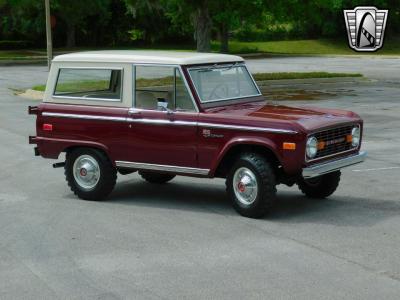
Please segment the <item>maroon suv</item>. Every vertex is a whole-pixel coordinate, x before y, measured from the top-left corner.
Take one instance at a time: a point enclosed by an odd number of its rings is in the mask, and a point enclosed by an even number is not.
[[[217,177],[226,178],[227,191],[234,207],[240,214],[250,217],[261,217],[272,207],[276,198],[276,185],[282,183],[290,186],[297,184],[302,192],[310,197],[323,198],[332,194],[339,184],[341,168],[359,163],[365,159],[366,153],[360,151],[363,122],[354,112],[340,110],[291,107],[268,104],[253,79],[241,57],[230,55],[151,51],[99,51],[78,53],[58,56],[53,61],[48,80],[43,102],[36,107],[29,107],[29,113],[37,115],[36,127],[37,135],[30,137],[30,143],[36,144],[35,154],[45,158],[58,159],[61,153],[65,151],[65,162],[54,163],[54,167],[64,167],[67,181],[72,191],[81,199],[98,200],[105,198],[114,188],[118,173],[127,174],[137,171],[146,181],[157,184],[167,183],[177,175],[212,178]]]

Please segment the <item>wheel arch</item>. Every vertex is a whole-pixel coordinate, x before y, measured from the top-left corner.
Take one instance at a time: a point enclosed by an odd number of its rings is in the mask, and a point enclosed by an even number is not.
[[[252,138],[239,138],[231,141],[223,148],[213,166],[210,173],[211,176],[220,177],[225,177],[229,169],[233,162],[241,153],[248,152],[253,152],[258,153],[262,155],[268,159],[268,160],[276,170],[282,165],[282,160],[279,154],[275,145],[271,140],[267,139],[256,139]]]
[[[61,151],[66,153],[66,155],[77,149],[87,148],[96,150],[100,151],[109,158],[109,159],[114,166],[115,166],[115,162],[110,155],[110,154],[107,147],[104,145],[97,143],[75,143],[65,147],[65,148]]]

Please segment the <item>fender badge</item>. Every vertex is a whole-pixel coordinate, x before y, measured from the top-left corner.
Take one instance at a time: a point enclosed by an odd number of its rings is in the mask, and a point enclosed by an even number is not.
[[[213,134],[210,129],[203,129],[202,132],[203,137],[208,138],[223,138],[224,136],[225,135],[219,134]]]

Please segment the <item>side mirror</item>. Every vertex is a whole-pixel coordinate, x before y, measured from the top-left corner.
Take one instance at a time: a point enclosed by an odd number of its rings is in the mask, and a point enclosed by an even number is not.
[[[168,103],[164,100],[166,99],[160,98],[156,99],[158,100],[157,104],[157,108],[161,110],[166,110],[168,107]]]
[[[157,109],[163,111],[167,111],[168,114],[173,114],[173,111],[168,108],[168,102],[165,100],[167,99],[161,98],[156,99],[158,100],[157,105]]]

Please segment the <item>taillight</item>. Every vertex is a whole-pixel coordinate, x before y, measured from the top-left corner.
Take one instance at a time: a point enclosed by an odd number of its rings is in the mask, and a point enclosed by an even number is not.
[[[46,131],[51,131],[53,130],[53,126],[52,124],[44,123],[42,127],[43,130]]]

